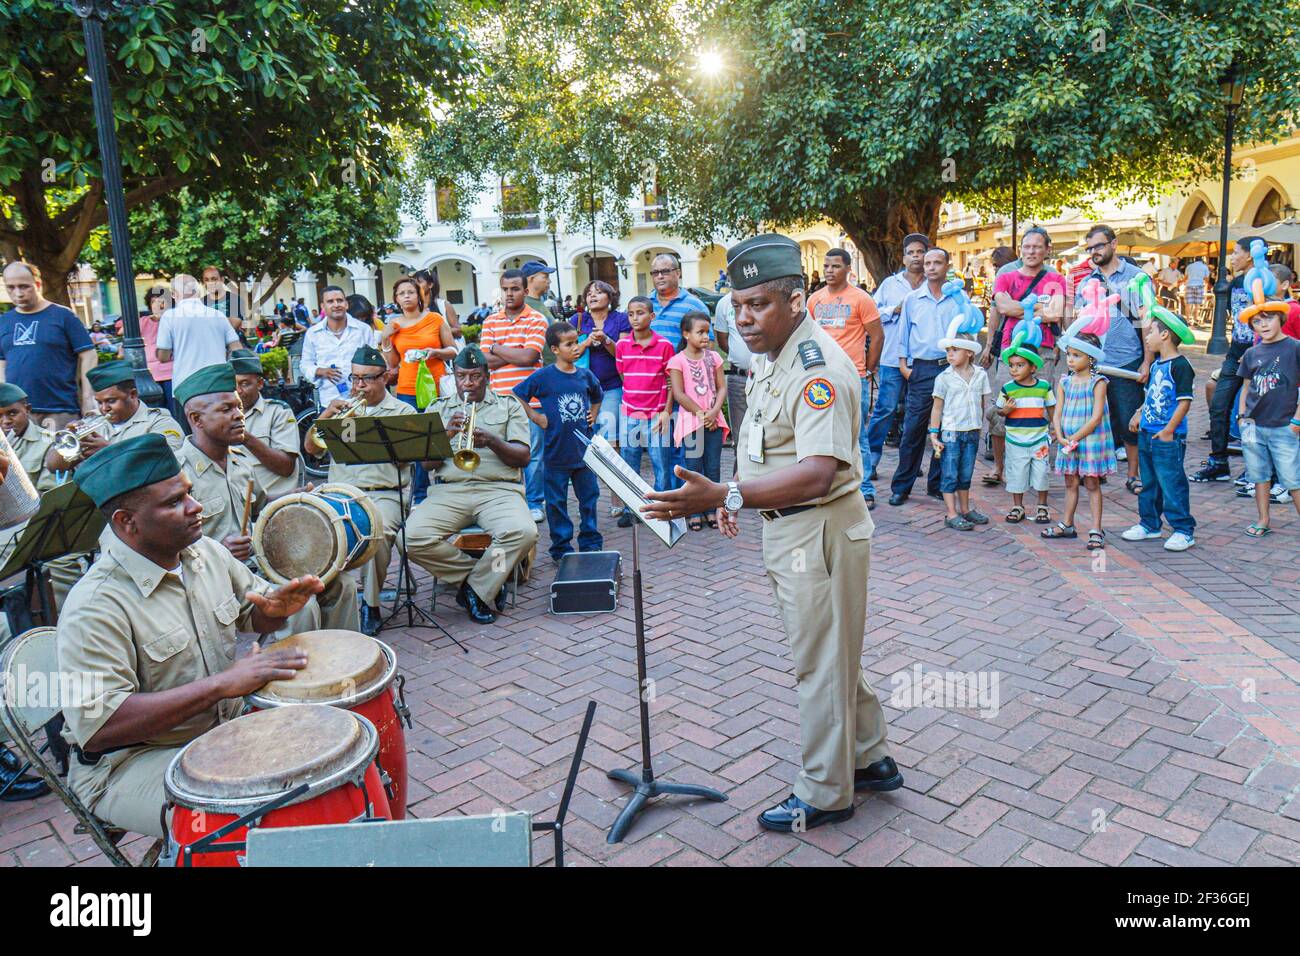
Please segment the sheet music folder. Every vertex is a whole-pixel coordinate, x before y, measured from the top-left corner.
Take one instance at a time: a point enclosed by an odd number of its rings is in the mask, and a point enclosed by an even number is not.
[[[579,433],[578,438],[586,444],[584,463],[594,471],[599,479],[631,510],[632,514],[670,548],[687,532],[686,518],[675,518],[670,521],[646,517],[639,509],[650,502],[646,494],[654,489],[621,458],[620,454],[602,437],[594,436],[590,439]]]

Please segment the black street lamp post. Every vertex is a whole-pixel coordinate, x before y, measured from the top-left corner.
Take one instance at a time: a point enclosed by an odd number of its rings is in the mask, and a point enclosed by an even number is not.
[[[1238,73],[1234,64],[1219,82],[1225,98],[1226,114],[1225,124],[1222,199],[1219,221],[1220,227],[1216,282],[1214,286],[1214,315],[1211,336],[1206,348],[1207,354],[1219,355],[1228,353],[1226,333],[1227,317],[1229,305],[1228,299],[1230,284],[1227,274],[1226,262],[1228,238],[1230,187],[1232,172],[1232,156],[1235,116],[1243,98],[1244,81]]]
[[[148,372],[140,328],[121,168],[109,82],[102,24],[115,9],[123,4],[117,0],[65,0],[74,12],[81,18],[99,143],[105,201],[107,206],[114,263],[123,323],[124,355],[134,365],[136,382],[141,400],[152,406],[161,406],[164,393]]]

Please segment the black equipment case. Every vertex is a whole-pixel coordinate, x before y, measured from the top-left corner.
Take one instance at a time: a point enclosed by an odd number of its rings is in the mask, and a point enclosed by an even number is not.
[[[614,611],[617,605],[622,553],[615,551],[568,553],[561,560],[550,593],[550,609],[553,614],[570,614]]]

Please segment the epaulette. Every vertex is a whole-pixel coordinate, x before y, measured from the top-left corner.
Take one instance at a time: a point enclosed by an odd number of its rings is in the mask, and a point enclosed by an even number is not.
[[[798,351],[803,367],[806,370],[826,365],[826,359],[818,344],[809,338],[799,344]]]

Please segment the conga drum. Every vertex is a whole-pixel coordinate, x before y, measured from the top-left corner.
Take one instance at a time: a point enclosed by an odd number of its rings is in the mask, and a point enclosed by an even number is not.
[[[270,646],[276,650],[301,649],[307,656],[309,662],[290,679],[271,681],[246,698],[252,707],[264,710],[302,704],[326,705],[353,711],[374,724],[379,736],[378,764],[390,780],[389,802],[394,820],[405,819],[408,776],[406,745],[403,718],[409,726],[410,718],[401,691],[403,678],[397,677],[396,653],[387,645],[361,633],[341,630],[316,630],[293,635]]]
[[[239,854],[249,826],[288,827],[344,823],[360,818],[391,819],[391,812],[375,761],[379,745],[378,733],[373,724],[353,713],[327,706],[306,706],[251,713],[222,724],[185,746],[169,764],[164,781],[168,801],[174,809],[170,828],[179,866],[231,867],[240,865]],[[204,844],[204,838],[252,813],[256,818]],[[240,844],[228,850],[217,849],[228,844]],[[283,797],[301,789],[286,801]]]
[[[252,545],[260,567],[268,578],[279,585],[307,574],[317,575],[327,586],[340,571],[355,569],[373,558],[384,530],[382,518],[374,504],[359,488],[342,483],[322,485],[316,492],[297,492],[277,498],[263,509],[253,528]]]

